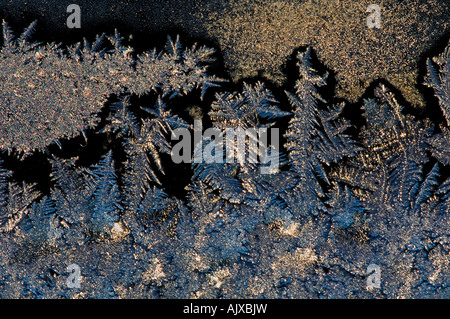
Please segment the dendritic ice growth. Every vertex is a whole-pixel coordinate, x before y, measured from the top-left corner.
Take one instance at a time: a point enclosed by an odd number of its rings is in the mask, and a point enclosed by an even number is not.
[[[98,114],[111,95],[124,93],[142,95],[152,92],[173,97],[182,94],[186,94],[199,87],[205,90],[216,82],[216,77],[206,75],[207,64],[214,50],[205,47],[182,49],[178,38],[174,41],[169,38],[165,50],[160,52],[153,50],[132,57],[133,48],[121,45],[123,40],[118,32],[111,36],[99,35],[92,44],[86,40],[65,48],[58,44],[52,43],[44,45],[36,42],[31,42],[31,36],[35,30],[36,22],[32,23],[17,39],[7,23],[3,20],[3,45],[0,51],[1,97],[2,110],[0,114],[1,128],[0,147],[5,150],[28,154],[36,150],[44,150],[50,143],[57,143],[60,138],[69,138],[82,134],[89,128],[95,127],[99,120]],[[103,43],[109,41],[109,47]]]
[[[442,114],[440,124],[408,114],[388,85],[381,83],[361,103],[363,124],[351,134],[352,120],[344,116],[345,102],[330,102],[319,93],[328,85],[327,74],[319,72],[312,61],[310,48],[297,53],[298,80],[285,92],[273,92],[262,82],[239,84],[230,93],[220,86],[223,80],[207,72],[215,50],[196,46],[182,50],[180,39],[169,39],[164,50],[133,55],[133,49],[123,45],[120,35],[99,36],[93,44],[86,42],[62,49],[58,45],[29,42],[35,23],[16,39],[5,21],[3,25],[4,42],[1,55],[0,117],[0,145],[6,158],[43,150],[51,167],[51,186],[46,194],[34,184],[20,181],[0,162],[0,297],[19,298],[406,298],[448,298],[450,294],[450,195],[449,70],[450,48],[427,62],[428,70],[424,83],[434,89]],[[208,104],[203,121],[226,136],[227,128],[278,127],[283,134],[284,147],[272,155],[280,158],[280,168],[263,175],[260,169],[265,163],[193,163],[188,169],[192,176],[182,197],[171,193],[164,175],[180,167],[169,162],[172,148],[171,134],[176,128],[195,129],[174,105],[176,100],[187,96],[185,108],[194,107],[198,100]],[[80,136],[87,128],[114,141],[101,150],[97,163],[82,166],[77,156],[58,156],[49,150],[49,145],[65,138]],[[84,278],[79,289],[66,286],[66,267],[73,263],[79,265]],[[378,265],[382,271],[380,289],[366,289],[367,267],[370,263]],[[211,139],[203,138],[203,147],[216,142]],[[202,149],[192,147],[192,157]],[[101,43],[109,38],[109,48]]]

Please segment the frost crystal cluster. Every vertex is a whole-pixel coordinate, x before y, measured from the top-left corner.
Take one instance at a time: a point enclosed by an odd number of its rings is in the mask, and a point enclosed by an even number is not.
[[[98,115],[110,95],[125,93],[141,95],[152,92],[171,97],[187,93],[200,86],[204,91],[208,87],[214,85],[215,77],[206,75],[206,64],[214,50],[204,47],[182,50],[178,37],[174,42],[169,38],[165,51],[158,52],[154,50],[132,57],[133,48],[122,46],[122,39],[118,32],[111,36],[100,35],[92,44],[86,40],[66,48],[54,43],[44,45],[29,41],[37,23],[33,23],[16,39],[8,24],[3,21],[3,46],[0,52],[1,95],[0,100],[2,111],[0,115],[0,147],[5,150],[28,154],[35,150],[42,150],[52,143],[58,143],[59,139],[73,137],[85,132],[89,128],[93,128],[99,120]],[[107,40],[111,44],[109,49],[104,44]]]
[[[124,46],[119,34],[98,36],[92,45],[87,41],[63,49],[60,45],[30,42],[34,22],[16,39],[5,21],[3,27],[3,46],[0,52],[0,146],[6,158],[44,151],[51,166],[49,192],[38,191],[38,185],[20,181],[0,161],[0,297],[59,298],[132,298],[350,298],[450,297],[450,176],[450,94],[449,47],[440,55],[427,61],[428,73],[423,82],[434,90],[443,118],[440,124],[408,114],[388,85],[381,83],[361,103],[363,122],[358,128],[345,115],[346,102],[329,102],[321,92],[327,86],[328,74],[319,72],[314,65],[310,48],[297,54],[298,77],[294,86],[281,93],[272,92],[263,82],[234,84],[235,91],[226,91],[220,85],[221,79],[207,72],[215,51],[204,46],[182,49],[179,39],[168,39],[165,49],[148,51],[135,55],[132,48]],[[283,148],[269,155],[279,158],[280,167],[269,174],[262,174],[260,162],[194,162],[188,167],[171,163],[172,134],[178,127],[194,131],[184,111],[197,108],[199,103],[205,107],[202,122],[226,135],[228,129],[279,128],[283,135]],[[48,145],[84,135],[89,145],[91,136],[103,136],[112,141],[101,150],[96,164],[81,165],[78,157],[52,155]],[[72,263],[78,264],[85,279],[76,291],[65,286],[66,266]],[[377,264],[382,272],[380,289],[366,290],[367,266],[371,264]],[[172,193],[169,183],[182,183],[177,179],[167,182],[167,175],[178,177],[177,173],[191,176],[182,195]],[[205,136],[192,150],[192,158],[206,147],[214,149],[216,140]]]

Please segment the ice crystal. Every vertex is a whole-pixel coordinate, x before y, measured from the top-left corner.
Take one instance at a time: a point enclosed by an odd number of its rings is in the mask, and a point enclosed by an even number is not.
[[[23,218],[29,214],[32,209],[32,206],[35,200],[39,197],[39,193],[35,189],[35,185],[30,184],[23,182],[22,185],[16,183],[11,180],[11,176],[9,172],[1,167],[2,163],[0,161],[0,205],[0,232],[9,232],[15,229],[15,228]]]
[[[332,106],[325,109],[320,109],[320,104],[326,104],[325,100],[319,95],[318,88],[326,84],[327,74],[321,75],[313,68],[310,59],[312,49],[308,48],[305,52],[298,54],[299,79],[295,86],[295,94],[288,92],[287,93],[294,115],[290,121],[286,134],[288,155],[291,168],[297,178],[298,185],[295,189],[296,197],[300,198],[307,210],[314,214],[319,210],[326,210],[322,200],[325,194],[320,183],[321,181],[329,183],[324,166],[337,162],[347,156],[354,156],[360,149],[345,133],[349,125],[346,121],[339,117],[343,108],[343,104]]]
[[[209,114],[215,126],[221,129],[232,128],[237,129],[239,128],[246,129],[250,127],[256,128],[259,121],[258,118],[272,120],[290,114],[282,111],[276,106],[278,103],[270,91],[266,89],[263,83],[258,82],[253,86],[244,82],[242,93],[230,93],[216,94],[216,99],[212,104]]]
[[[364,207],[357,197],[353,195],[348,187],[342,188],[339,184],[333,188],[330,195],[331,199],[326,203],[331,207],[329,211],[333,214],[332,222],[338,227],[342,229],[346,229],[355,223],[357,216],[354,215],[363,213],[365,209]]]
[[[382,293],[388,297],[447,296],[448,245],[450,241],[450,180],[448,176],[450,137],[448,122],[448,50],[428,64],[427,84],[435,90],[445,121],[437,128],[427,119],[418,119],[408,114],[388,85],[380,84],[361,103],[364,122],[353,137],[347,133],[352,122],[343,116],[345,102],[331,103],[318,94],[327,83],[327,74],[320,74],[311,61],[311,49],[297,53],[299,78],[287,96],[287,106],[261,82],[243,85],[239,90],[220,92],[211,97],[210,110],[202,124],[210,123],[217,135],[203,135],[192,151],[191,178],[183,194],[173,194],[161,175],[180,167],[170,161],[173,132],[179,128],[192,132],[192,128],[172,106],[178,96],[190,94],[201,100],[206,88],[216,85],[218,78],[206,74],[213,50],[204,47],[182,50],[179,40],[168,39],[164,52],[147,51],[134,58],[118,32],[111,36],[99,35],[92,44],[87,41],[62,50],[54,44],[44,45],[29,42],[34,23],[17,40],[5,22],[3,26],[2,75],[10,91],[1,90],[6,109],[15,108],[14,118],[6,112],[0,126],[5,132],[19,124],[17,138],[38,129],[39,146],[32,138],[21,144],[16,140],[2,149],[28,152],[45,147],[63,137],[76,136],[92,121],[93,134],[101,133],[108,140],[88,165],[77,157],[67,158],[48,154],[51,165],[51,184],[46,193],[36,192],[34,184],[22,182],[0,163],[0,239],[2,243],[0,258],[0,295],[10,296],[13,285],[2,285],[2,281],[21,280],[26,288],[17,294],[29,296],[73,296],[56,280],[55,260],[65,264],[75,255],[83,264],[84,288],[95,297],[169,297],[182,298],[257,297],[261,298],[300,297],[348,297],[349,287],[369,298],[378,292],[360,290],[369,262],[383,267]],[[227,150],[238,151],[239,138],[221,146],[232,130],[279,128],[285,135],[285,146],[267,155],[280,165],[265,175],[260,169],[266,165],[263,158],[248,162],[250,154],[228,158]],[[50,110],[56,104],[64,116],[44,130],[41,122],[53,118],[37,111]],[[35,89],[53,100],[46,109],[38,98],[25,110],[25,103]],[[31,274],[17,270],[16,261],[30,263]],[[147,105],[134,105],[138,95],[146,95]],[[102,267],[111,267],[108,276],[97,276]],[[100,127],[96,113],[105,107]],[[46,88],[51,76],[45,72],[53,73],[53,88]],[[74,104],[65,97],[85,99]],[[247,150],[252,139],[243,140]],[[43,72],[40,79],[34,72]]]
[[[251,196],[253,189],[251,185],[253,180],[257,181],[258,169],[263,163],[257,164],[249,158],[253,156],[255,160],[259,153],[255,147],[250,147],[249,144],[256,145],[259,149],[257,137],[250,134],[241,141],[246,145],[237,145],[240,140],[227,135],[232,129],[236,134],[250,128],[256,130],[273,126],[275,120],[290,114],[280,110],[275,99],[271,93],[262,83],[258,82],[254,86],[244,83],[242,93],[228,93],[216,94],[216,100],[212,103],[209,115],[218,134],[214,139],[205,136],[195,147],[193,158],[193,165],[194,171],[193,180],[202,182],[198,185],[209,185],[213,190],[217,190],[223,198],[233,203],[241,203],[245,196]],[[282,163],[282,155],[277,152],[268,150],[269,156],[276,156],[277,163]],[[237,148],[244,146],[247,154],[238,154]],[[261,122],[265,120],[270,121],[267,125]],[[209,158],[201,159],[206,154]],[[230,159],[229,154],[233,155]]]
[[[90,221],[93,225],[93,230],[97,232],[104,232],[110,230],[113,226],[114,222],[118,221],[119,212],[123,209],[121,206],[121,197],[116,179],[115,169],[111,150],[106,155],[102,157],[98,164],[94,165],[89,171],[93,178],[92,186],[89,187],[92,189],[92,212]]]
[[[378,202],[378,208],[388,206],[390,210],[404,210],[410,208],[415,193],[422,179],[423,165],[429,161],[426,153],[427,143],[433,129],[427,120],[423,123],[415,121],[411,116],[404,115],[401,107],[392,93],[383,84],[375,89],[375,99],[367,99],[363,106],[367,120],[367,124],[362,131],[361,135],[364,148],[364,152],[353,158],[337,179],[344,180],[350,185],[359,189],[363,198],[370,203]],[[351,176],[350,180],[346,179]]]
[[[24,221],[21,226],[33,240],[44,243],[55,244],[61,237],[64,231],[64,225],[57,213],[56,207],[51,197],[46,196],[39,202],[35,202],[31,211]]]
[[[140,203],[143,199],[147,190],[151,188],[152,183],[161,184],[157,176],[157,172],[164,174],[164,170],[161,159],[161,154],[165,154],[169,155],[171,152],[170,137],[173,130],[181,127],[185,128],[190,127],[185,121],[176,115],[173,115],[170,110],[166,110],[165,104],[159,96],[153,108],[143,108],[151,117],[143,119],[141,123],[137,125],[133,121],[122,128],[130,127],[129,131],[125,141],[125,150],[128,156],[128,160],[126,163],[126,173],[124,177],[125,191],[125,202],[129,209],[134,210],[139,209]]]
[[[1,96],[2,111],[0,117],[0,148],[9,151],[15,150],[26,155],[35,150],[42,150],[52,143],[58,143],[58,139],[75,137],[89,128],[95,127],[99,120],[98,114],[111,94],[129,93],[140,95],[156,92],[164,96],[173,97],[188,93],[197,88],[201,88],[203,96],[207,88],[214,86],[221,79],[206,74],[209,62],[213,60],[212,56],[214,49],[194,46],[182,51],[178,36],[174,42],[169,38],[165,51],[159,52],[156,49],[139,54],[135,59],[131,56],[132,48],[123,46],[121,36],[117,31],[113,36],[107,37],[113,48],[109,49],[103,44],[105,36],[98,36],[92,46],[87,40],[65,49],[54,43],[44,45],[29,42],[36,23],[33,23],[16,39],[7,23],[3,21],[3,46],[0,52]]]
[[[445,50],[441,55],[435,57],[431,60],[427,58],[427,68],[428,72],[425,84],[433,88],[436,96],[439,100],[439,104],[447,122],[447,125],[450,126],[450,59],[450,41],[449,44]],[[435,62],[439,69],[432,63]]]

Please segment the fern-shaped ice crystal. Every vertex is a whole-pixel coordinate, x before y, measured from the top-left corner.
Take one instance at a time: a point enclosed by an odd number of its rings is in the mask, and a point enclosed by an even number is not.
[[[207,74],[208,63],[212,60],[213,50],[206,47],[194,47],[182,51],[179,37],[174,42],[169,38],[165,51],[159,52],[155,49],[138,55],[136,59],[131,56],[132,48],[123,46],[121,35],[117,32],[112,36],[98,36],[92,45],[86,40],[73,46],[63,48],[53,43],[43,45],[30,42],[30,37],[37,23],[33,23],[16,39],[7,23],[3,21],[3,45],[0,51],[0,149],[11,151],[15,150],[22,155],[27,155],[36,150],[43,150],[52,143],[57,143],[60,138],[70,138],[83,134],[89,128],[95,127],[99,120],[98,114],[111,94],[130,94],[145,95],[153,91],[168,98],[189,93],[197,88],[202,90],[201,98],[209,87],[216,86],[220,79]],[[108,49],[105,39],[108,39],[112,49]]]

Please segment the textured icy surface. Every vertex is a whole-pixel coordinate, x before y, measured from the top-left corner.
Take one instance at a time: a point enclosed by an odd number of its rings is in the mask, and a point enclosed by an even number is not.
[[[319,90],[327,85],[327,74],[317,71],[311,60],[312,48],[297,53],[298,79],[280,101],[260,82],[240,86],[233,92],[225,92],[219,85],[220,79],[208,73],[208,64],[213,60],[213,50],[206,47],[183,48],[179,39],[169,39],[164,50],[145,52],[137,57],[128,56],[130,48],[122,46],[117,33],[110,37],[112,47],[105,53],[99,39],[93,45],[85,44],[67,56],[50,45],[32,45],[26,35],[15,40],[5,22],[1,66],[10,89],[2,94],[1,106],[26,113],[25,104],[30,107],[29,113],[2,117],[1,129],[11,133],[3,137],[2,149],[18,155],[37,149],[45,152],[52,167],[52,184],[48,194],[41,194],[35,184],[17,182],[7,169],[0,170],[0,297],[9,298],[426,298],[450,298],[450,183],[448,173],[449,157],[449,49],[427,63],[428,73],[423,81],[434,90],[442,112],[440,126],[408,114],[388,85],[380,83],[361,103],[364,122],[353,135],[348,132],[352,122],[343,116],[344,102],[333,104],[323,98]],[[260,164],[192,164],[192,179],[187,186],[185,199],[169,194],[163,178],[170,168],[171,131],[180,127],[192,128],[187,121],[173,113],[169,106],[179,97],[194,96],[183,108],[193,108],[211,89],[216,91],[203,115],[204,122],[219,129],[269,125],[280,126],[284,133],[286,162],[276,174],[260,174]],[[48,147],[63,137],[80,135],[86,123],[92,123],[92,135],[103,134],[116,143],[105,145],[96,163],[86,166],[80,165],[76,156],[65,158],[52,155]],[[62,59],[86,72],[81,78],[91,77],[85,88],[96,87],[98,94],[85,94],[97,104],[95,112],[85,112],[75,100],[84,94],[56,81],[52,85],[41,72],[63,71],[69,64],[60,65]],[[42,85],[41,91],[58,96],[73,95],[72,104],[54,100],[54,106],[45,108],[37,98],[29,104],[37,85]],[[381,288],[366,289],[367,268],[372,263],[381,268]],[[67,265],[78,264],[82,275],[80,288],[68,288]],[[63,121],[50,121],[48,130],[37,127],[52,118],[38,115],[59,106]],[[137,96],[146,96],[151,103],[147,105],[136,104]],[[32,140],[19,136],[34,129]],[[115,102],[105,100],[115,93]],[[68,74],[60,78],[71,79],[72,75]],[[92,58],[86,67],[82,62]]]

